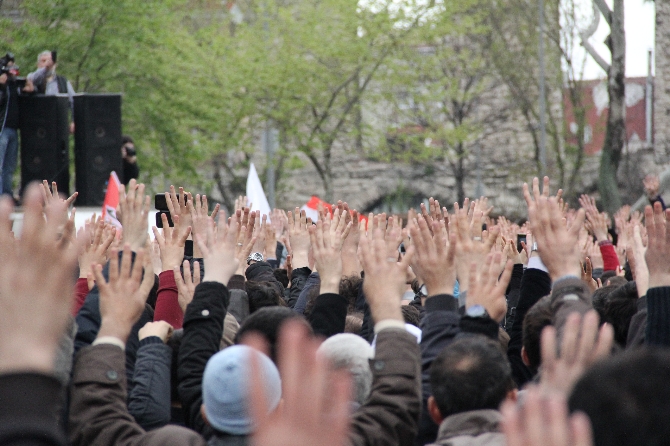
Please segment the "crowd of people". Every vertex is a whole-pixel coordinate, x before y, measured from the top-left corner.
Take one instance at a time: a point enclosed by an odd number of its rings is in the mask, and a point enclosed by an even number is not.
[[[18,238],[11,230],[12,200],[0,199],[0,326],[0,445],[450,445],[564,446],[569,445],[660,445],[669,442],[670,395],[670,213],[649,184],[651,204],[641,214],[624,207],[612,218],[598,210],[594,199],[584,194],[575,210],[536,178],[522,189],[528,208],[528,221],[514,222],[494,214],[486,198],[454,204],[452,212],[433,199],[405,216],[361,214],[340,201],[313,222],[301,210],[258,215],[242,196],[229,216],[202,196],[173,188],[166,195],[171,222],[162,214],[162,228],[148,228],[149,198],[134,178],[120,193],[118,214],[122,229],[94,217],[77,232],[70,201],[60,198],[46,182],[26,190],[22,228]]]

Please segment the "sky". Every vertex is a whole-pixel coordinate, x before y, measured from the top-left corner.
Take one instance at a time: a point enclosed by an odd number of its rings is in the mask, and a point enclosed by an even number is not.
[[[624,21],[626,36],[626,77],[638,77],[647,75],[647,51],[654,48],[654,32],[655,26],[654,3],[650,1],[638,0],[624,0]],[[601,16],[598,29],[590,39],[591,44],[596,48],[601,56],[607,61],[611,60],[608,49],[603,42],[609,33],[609,26]],[[584,79],[605,78],[605,72],[589,57],[585,66]],[[584,5],[586,12],[590,9],[591,0],[577,0]],[[611,0],[606,0],[611,7]]]

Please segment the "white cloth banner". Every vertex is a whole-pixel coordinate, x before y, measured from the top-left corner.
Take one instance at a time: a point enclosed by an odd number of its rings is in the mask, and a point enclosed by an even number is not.
[[[246,193],[248,201],[247,205],[251,202],[251,211],[261,211],[261,216],[264,214],[268,216],[268,221],[270,221],[271,210],[256,169],[254,164],[251,163],[249,170],[246,187]]]

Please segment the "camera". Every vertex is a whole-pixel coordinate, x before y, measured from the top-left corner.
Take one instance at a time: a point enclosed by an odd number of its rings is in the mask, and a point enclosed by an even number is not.
[[[18,76],[19,72],[19,67],[13,64],[9,65],[15,61],[13,53],[7,52],[0,60],[0,75],[4,74],[8,74],[12,76]]]
[[[136,149],[133,147],[126,147],[126,153],[128,157],[136,156]]]

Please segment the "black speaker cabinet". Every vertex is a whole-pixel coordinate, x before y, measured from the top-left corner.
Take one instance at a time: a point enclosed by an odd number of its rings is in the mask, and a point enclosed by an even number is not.
[[[69,100],[67,95],[48,96],[39,95],[35,96],[19,96],[21,147],[21,185],[22,191],[32,181],[43,182],[41,180],[56,181],[59,191],[69,195]]]
[[[122,171],[121,143],[122,139],[121,124],[121,94],[81,94],[74,97],[75,147],[75,177],[76,189],[79,194],[75,204],[82,206],[99,206],[103,204],[107,182],[112,171],[121,177]]]

